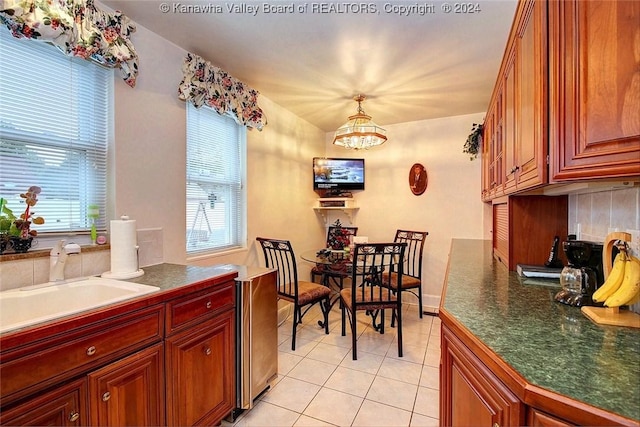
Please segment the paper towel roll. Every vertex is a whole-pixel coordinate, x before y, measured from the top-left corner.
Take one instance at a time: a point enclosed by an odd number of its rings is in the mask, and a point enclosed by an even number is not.
[[[127,216],[122,216],[120,220],[114,220],[110,221],[111,266],[111,271],[103,274],[102,277],[119,278],[130,278],[137,277],[143,274],[143,270],[138,268],[138,250],[136,228],[136,220],[130,220]]]

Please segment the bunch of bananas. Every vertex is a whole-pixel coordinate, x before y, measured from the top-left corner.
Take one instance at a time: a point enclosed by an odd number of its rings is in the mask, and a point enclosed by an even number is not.
[[[630,305],[634,304],[640,300],[640,260],[624,251],[620,251],[615,257],[611,272],[606,280],[601,287],[597,289],[591,298],[596,302],[603,302],[606,307],[618,307],[624,305]]]

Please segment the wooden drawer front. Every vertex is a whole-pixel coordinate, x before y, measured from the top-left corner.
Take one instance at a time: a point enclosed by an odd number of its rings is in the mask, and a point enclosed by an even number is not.
[[[539,411],[533,408],[529,408],[527,425],[535,427],[569,427],[574,425],[544,412]]]
[[[49,385],[71,377],[161,340],[163,333],[163,306],[161,305],[138,312],[95,324],[30,346],[26,349],[28,353],[9,361],[0,363],[0,392],[4,404],[13,399],[24,396]]]
[[[167,334],[170,334],[177,329],[190,324],[202,321],[223,310],[233,307],[235,303],[235,282],[229,282],[218,287],[195,293],[186,296],[175,300],[167,304]]]
[[[13,408],[0,412],[0,425],[7,426],[80,426],[89,425],[85,400],[87,385],[86,377],[44,393]]]

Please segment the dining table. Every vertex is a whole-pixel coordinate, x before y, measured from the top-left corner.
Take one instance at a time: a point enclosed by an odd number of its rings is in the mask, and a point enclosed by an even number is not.
[[[336,302],[340,301],[340,292],[343,288],[342,284],[343,282],[337,279],[334,273],[344,274],[350,280],[353,270],[353,254],[349,247],[342,250],[338,250],[323,248],[316,250],[309,250],[301,252],[300,257],[305,261],[313,263],[328,274],[321,274],[321,283],[332,290],[332,294],[330,298],[329,311],[332,309]],[[372,323],[375,330],[383,333],[382,325],[376,323],[378,312],[367,312],[372,318]],[[324,328],[324,322],[319,319],[318,324]],[[351,285],[349,280],[349,287]]]
[[[332,309],[336,302],[340,301],[340,292],[342,289],[341,283],[334,274],[343,274],[347,277],[350,277],[352,266],[351,252],[348,250],[335,250],[323,248],[318,250],[310,250],[302,252],[300,255],[303,260],[313,263],[323,272],[320,283],[332,290],[332,294],[330,298],[329,311]],[[324,321],[318,321],[318,324],[324,328]]]

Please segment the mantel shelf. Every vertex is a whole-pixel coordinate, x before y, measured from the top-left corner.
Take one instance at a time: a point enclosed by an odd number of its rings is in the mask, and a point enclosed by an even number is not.
[[[353,207],[349,208],[343,207],[314,207],[313,209],[319,214],[323,217],[324,222],[326,223],[328,211],[334,210],[338,210],[344,212],[348,217],[350,222],[353,222],[353,215],[360,209],[357,207]]]

